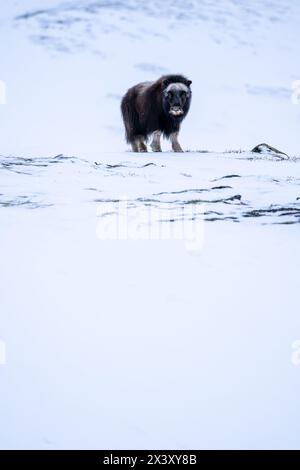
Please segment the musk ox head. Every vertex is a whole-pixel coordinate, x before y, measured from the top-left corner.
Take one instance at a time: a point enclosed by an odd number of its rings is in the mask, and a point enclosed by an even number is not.
[[[192,81],[185,79],[181,78],[181,81],[177,81],[163,80],[162,101],[164,112],[172,118],[176,120],[181,119],[186,115],[189,109],[191,98],[191,91],[190,86]]]

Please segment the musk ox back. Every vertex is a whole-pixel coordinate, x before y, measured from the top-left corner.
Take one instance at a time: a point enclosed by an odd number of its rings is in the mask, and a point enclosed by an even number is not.
[[[175,152],[181,152],[183,151],[178,141],[178,135],[181,123],[187,114],[191,103],[191,91],[190,86],[192,82],[182,75],[166,75],[154,82],[146,82],[138,84],[129,89],[123,98],[121,104],[121,110],[125,128],[127,142],[130,143],[134,152],[146,152],[147,148],[145,143],[151,134],[153,134],[151,145],[152,150],[156,152],[161,151],[160,138],[162,134],[171,140],[172,148]]]

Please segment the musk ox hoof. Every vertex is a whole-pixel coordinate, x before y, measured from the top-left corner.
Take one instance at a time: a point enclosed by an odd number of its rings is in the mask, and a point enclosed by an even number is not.
[[[149,151],[147,149],[147,146],[143,143],[145,142],[140,142],[139,147],[139,151],[141,152],[145,152]]]
[[[151,148],[153,152],[162,152],[162,151],[161,147],[156,146],[152,146],[151,144]]]

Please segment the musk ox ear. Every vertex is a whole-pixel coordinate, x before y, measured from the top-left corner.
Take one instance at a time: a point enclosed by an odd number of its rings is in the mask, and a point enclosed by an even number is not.
[[[187,84],[189,87],[192,83],[192,81],[191,80],[187,80]]]

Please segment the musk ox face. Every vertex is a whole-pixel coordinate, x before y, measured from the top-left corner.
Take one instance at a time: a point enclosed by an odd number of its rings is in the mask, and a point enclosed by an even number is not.
[[[163,106],[165,113],[169,115],[171,118],[178,119],[182,118],[187,111],[189,107],[191,98],[191,92],[190,87],[191,81],[187,81],[187,84],[181,83],[172,83],[166,86],[163,90]]]

